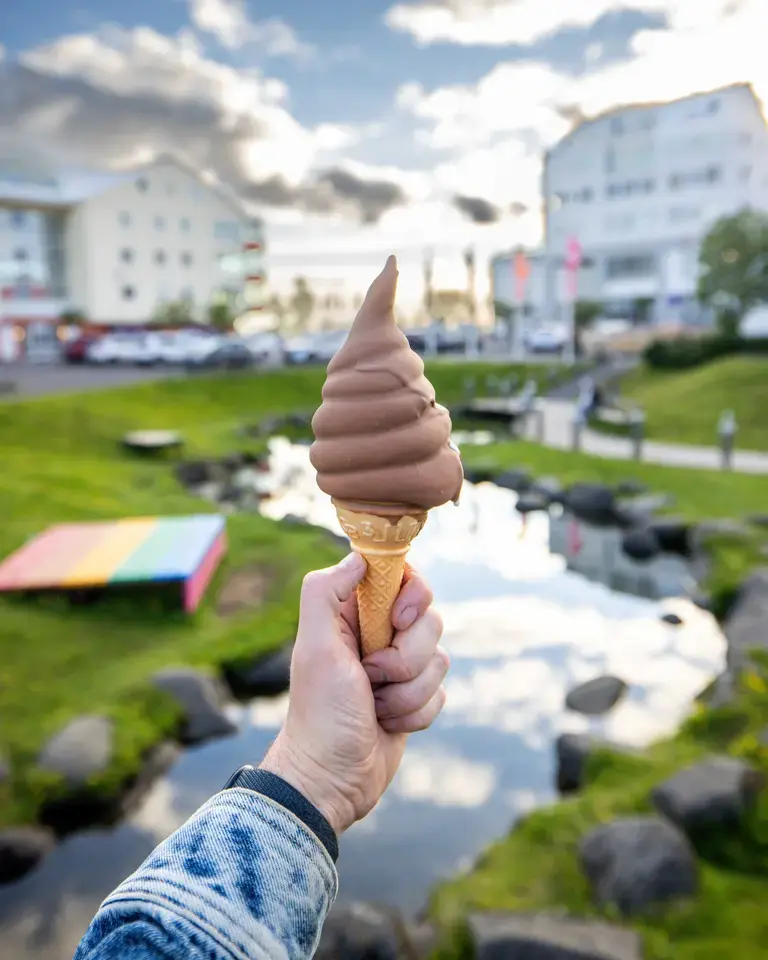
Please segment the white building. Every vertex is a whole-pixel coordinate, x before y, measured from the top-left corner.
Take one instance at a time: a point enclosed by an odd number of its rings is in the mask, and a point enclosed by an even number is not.
[[[216,296],[241,297],[247,277],[253,282],[264,283],[262,222],[247,215],[225,190],[208,185],[174,160],[164,159],[135,173],[66,173],[18,156],[0,159],[0,324],[26,327],[29,335],[49,328],[64,313],[75,310],[97,325],[148,322],[163,302],[188,299],[199,318]]]
[[[546,216],[545,252],[547,265],[543,314],[556,321],[564,316],[563,259],[569,236],[579,238],[586,260],[579,279],[579,298],[601,301],[608,315],[649,322],[708,322],[695,297],[700,242],[714,221],[748,206],[768,210],[768,129],[759,103],[750,85],[737,85],[667,103],[626,107],[583,122],[553,148],[546,157],[543,187]]]

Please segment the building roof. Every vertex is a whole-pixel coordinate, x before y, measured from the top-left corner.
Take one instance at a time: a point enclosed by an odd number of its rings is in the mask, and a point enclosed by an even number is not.
[[[118,171],[100,170],[61,165],[43,157],[32,149],[15,146],[5,156],[0,143],[0,201],[45,206],[71,207],[97,196],[122,183],[133,179],[140,173],[168,163],[175,165],[200,182],[201,186],[217,195],[229,206],[239,219],[253,223],[260,219],[248,213],[232,189],[222,183],[208,183],[195,168],[172,155],[159,155],[149,163]]]
[[[584,128],[601,121],[644,110],[656,109],[700,98],[719,94],[733,90],[746,90],[754,100],[756,104],[760,103],[751,83],[741,82],[712,89],[699,91],[679,98],[663,101],[647,101],[614,106],[591,116],[585,117],[574,124],[571,130],[548,150],[547,154],[553,152]]]

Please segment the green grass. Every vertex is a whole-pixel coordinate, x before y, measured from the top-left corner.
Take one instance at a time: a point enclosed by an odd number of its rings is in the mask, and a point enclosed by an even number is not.
[[[636,480],[646,485],[652,492],[669,494],[675,499],[668,511],[696,522],[712,519],[741,518],[766,512],[766,478],[762,476],[681,468],[609,459],[543,447],[529,442],[511,441],[484,446],[462,448],[463,461],[469,466],[483,466],[495,471],[511,468],[523,468],[536,477],[555,476],[565,485],[580,482],[595,482],[615,485],[627,480]],[[748,526],[743,536],[719,534],[709,539],[710,570],[706,586],[711,592],[717,613],[725,613],[736,589],[748,572],[762,561],[768,563],[760,552],[768,542],[768,529]]]
[[[737,445],[743,449],[768,451],[768,417],[765,412],[768,407],[768,359],[757,357],[731,357],[681,372],[654,371],[644,366],[632,371],[619,380],[621,400],[639,404],[645,409],[647,417],[646,429],[648,438],[691,444],[713,446],[717,444],[716,431],[719,418],[724,410],[733,409],[739,426]]]
[[[42,804],[61,793],[61,783],[36,771],[36,758],[46,739],[79,713],[103,713],[115,719],[116,750],[114,766],[90,785],[96,794],[114,793],[139,766],[146,749],[177,728],[178,717],[169,702],[146,683],[153,672],[167,665],[188,664],[212,670],[229,661],[267,651],[293,638],[301,579],[309,569],[335,562],[339,548],[318,531],[282,527],[256,515],[235,515],[228,520],[229,553],[201,608],[191,619],[164,608],[156,599],[117,598],[88,607],[72,606],[61,598],[0,600],[0,752],[11,760],[13,779],[0,788],[0,825],[34,821]],[[244,439],[239,429],[272,414],[316,409],[325,371],[310,368],[274,374],[181,379],[103,391],[0,404],[0,500],[4,508],[0,530],[0,558],[54,522],[211,511],[213,507],[186,494],[174,478],[172,468],[177,459],[259,448],[264,441]],[[215,611],[215,594],[228,572],[249,564],[272,569],[274,589],[264,606],[223,620]],[[188,443],[182,455],[160,460],[138,458],[121,451],[120,438],[126,431],[141,428],[181,429]],[[461,363],[435,363],[429,371],[444,404],[460,399],[467,368]],[[473,375],[513,372],[495,365],[475,365]]]
[[[614,922],[622,922],[612,910],[600,911],[594,904],[578,862],[578,843],[593,828],[618,817],[651,813],[650,794],[652,788],[682,768],[713,753],[727,752],[745,758],[768,775],[768,750],[759,744],[758,735],[768,723],[768,697],[765,673],[758,669],[744,678],[744,688],[735,705],[711,711],[702,706],[674,738],[654,746],[644,754],[629,758],[603,751],[592,759],[587,774],[587,788],[577,797],[526,816],[507,837],[485,852],[470,872],[441,886],[432,897],[430,911],[445,932],[446,947],[439,953],[441,960],[470,960],[462,923],[467,914],[480,909],[531,912],[555,911],[581,917],[601,917]],[[692,900],[679,902],[626,924],[642,934],[644,960],[719,960],[725,955],[750,960],[763,956],[768,930],[768,915],[764,906],[768,890],[768,794],[764,794],[757,806],[733,833],[714,832],[695,841],[700,864],[700,892]]]

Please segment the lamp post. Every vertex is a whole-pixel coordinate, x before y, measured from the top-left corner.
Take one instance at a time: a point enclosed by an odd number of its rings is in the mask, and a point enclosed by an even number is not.
[[[719,421],[717,430],[722,459],[722,468],[729,471],[732,467],[732,458],[738,426],[733,410],[725,410],[721,416]]]

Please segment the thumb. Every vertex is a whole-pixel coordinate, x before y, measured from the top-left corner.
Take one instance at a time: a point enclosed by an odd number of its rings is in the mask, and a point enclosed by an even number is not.
[[[335,566],[309,573],[304,579],[301,592],[300,621],[305,618],[312,622],[318,613],[326,612],[335,615],[339,613],[342,603],[349,599],[365,575],[367,565],[362,555],[352,552]]]

